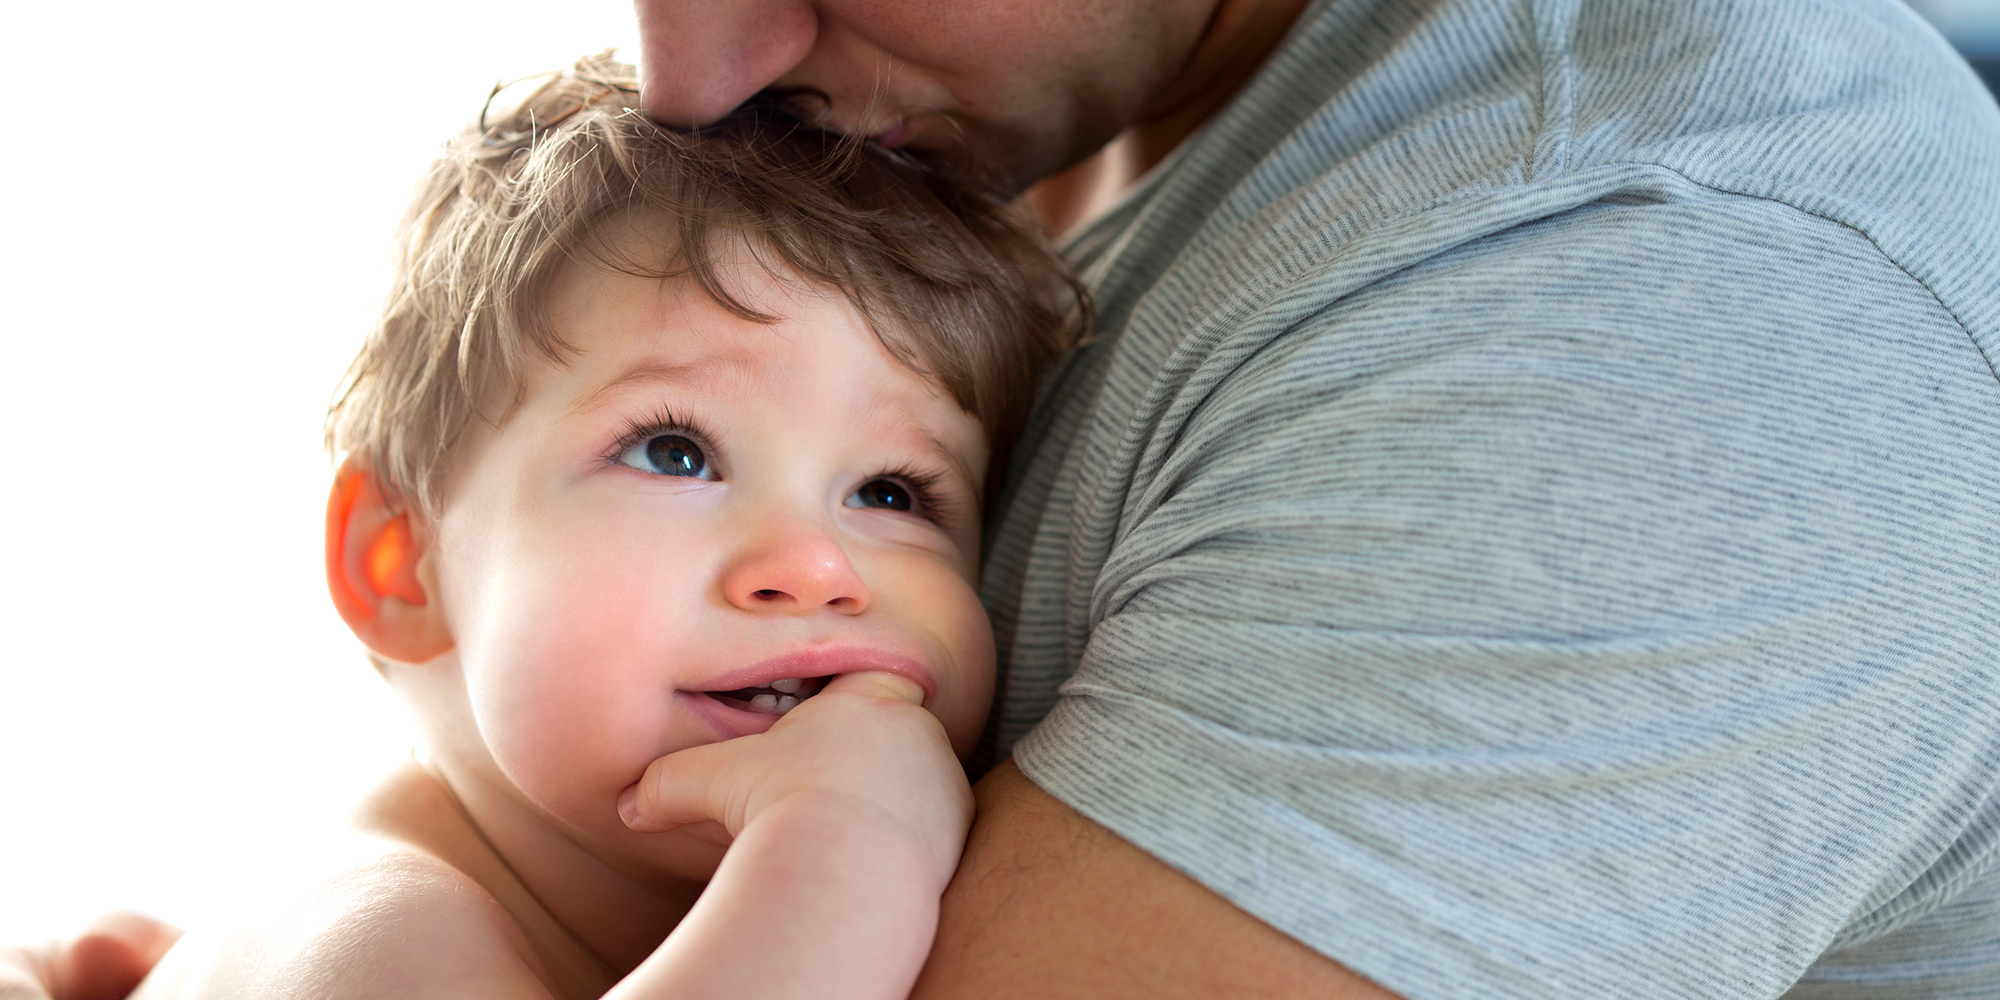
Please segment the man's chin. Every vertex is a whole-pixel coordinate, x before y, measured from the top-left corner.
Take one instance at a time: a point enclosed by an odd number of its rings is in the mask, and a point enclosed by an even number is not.
[[[949,165],[964,180],[1003,199],[1012,200],[1040,181],[1068,167],[1061,154],[1038,153],[1035,141],[1025,136],[1018,139],[959,133],[940,143],[926,136],[909,140],[903,148],[925,157],[938,159]]]

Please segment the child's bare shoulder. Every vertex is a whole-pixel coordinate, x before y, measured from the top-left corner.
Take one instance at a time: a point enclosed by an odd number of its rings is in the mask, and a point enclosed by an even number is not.
[[[379,996],[392,995],[511,997],[549,997],[531,949],[515,921],[493,896],[469,877],[438,858],[407,849],[388,851],[371,863],[347,872],[328,885],[326,895],[304,914],[299,930],[317,934],[317,943],[300,942],[294,949],[301,963],[296,971],[285,970],[288,981],[345,979],[340,989],[313,989],[313,996]]]
[[[259,914],[252,924],[213,938],[191,933],[135,995],[135,1000],[228,996],[357,998],[399,995],[507,997],[549,997],[549,993],[531,966],[517,928],[492,896],[442,861],[408,851],[387,851],[377,859],[343,872],[294,905]]]
[[[134,1000],[169,1000],[229,996],[342,998],[387,996],[551,998],[550,976],[515,920],[490,891],[423,843],[378,828],[372,837],[358,840],[331,877],[249,914],[235,929],[221,933],[190,932],[133,995]],[[383,790],[409,794],[408,776],[393,776]]]

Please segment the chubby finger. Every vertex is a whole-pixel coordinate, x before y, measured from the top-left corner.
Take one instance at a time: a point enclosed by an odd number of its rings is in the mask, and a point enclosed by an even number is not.
[[[123,1000],[149,972],[157,959],[149,957],[141,945],[118,935],[88,931],[71,942],[58,954],[56,966],[59,988],[54,1000]]]
[[[127,912],[111,912],[96,919],[58,954],[57,968],[61,989],[56,1000],[121,1000],[138,985],[184,933],[179,928],[142,914]]]
[[[117,912],[100,917],[74,938],[34,948],[0,949],[0,1000],[120,1000],[129,994],[182,935],[179,929],[152,918],[132,913]]]
[[[882,671],[869,671],[839,675],[827,684],[822,693],[842,692],[904,701],[922,707],[928,694],[920,683],[904,675]]]
[[[629,828],[639,832],[665,832],[687,824],[711,820],[722,823],[732,834],[738,831],[742,803],[734,802],[734,784],[721,778],[742,739],[686,748],[653,761],[637,783],[622,792],[618,804],[620,817]]]
[[[57,989],[55,967],[59,946],[52,942],[43,946],[16,947],[0,949],[0,1000],[51,1000]]]
[[[79,944],[92,939],[104,939],[114,941],[128,950],[135,959],[149,970],[180,940],[184,933],[181,928],[144,914],[128,911],[114,911],[102,915],[91,922],[73,943]]]

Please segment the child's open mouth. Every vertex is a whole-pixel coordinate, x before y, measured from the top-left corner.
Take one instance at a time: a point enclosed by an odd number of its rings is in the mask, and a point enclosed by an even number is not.
[[[829,678],[789,678],[775,680],[766,685],[727,691],[706,692],[709,696],[739,709],[762,714],[783,715],[820,690]]]

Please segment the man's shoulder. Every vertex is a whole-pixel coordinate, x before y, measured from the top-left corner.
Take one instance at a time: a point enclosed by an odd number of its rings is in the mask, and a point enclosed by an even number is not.
[[[1717,0],[1675,5],[1611,2],[1552,9],[1548,26],[1521,21],[1492,0],[1448,0],[1438,5],[1334,4],[1320,5],[1246,93],[1076,247],[1111,325],[1145,301],[1174,316],[1207,316],[1201,306],[1251,287],[1264,299],[1306,280],[1331,299],[1461,244],[1597,203],[1677,198],[1694,189],[1765,200],[1852,228],[1870,239],[1887,259],[1927,286],[1980,338],[1993,338],[2000,250],[1989,222],[2000,203],[2000,113],[1966,68],[1913,14],[1886,0]],[[1137,314],[1133,326],[1174,329]]]

